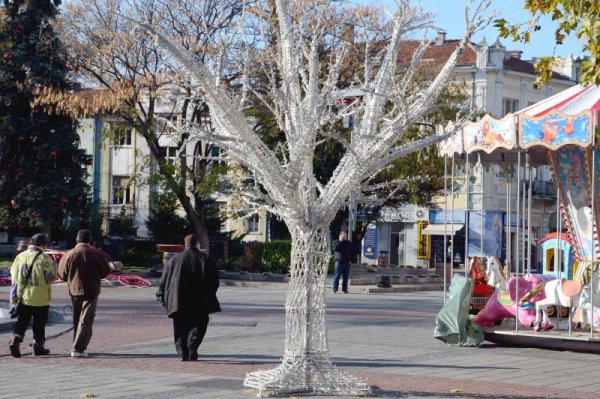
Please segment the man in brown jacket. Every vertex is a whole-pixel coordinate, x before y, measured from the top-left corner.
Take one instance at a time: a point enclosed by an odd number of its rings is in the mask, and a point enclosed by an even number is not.
[[[86,350],[92,335],[92,328],[95,316],[98,298],[101,288],[101,280],[110,274],[111,268],[105,256],[97,249],[90,246],[91,236],[90,231],[84,229],[77,232],[76,246],[65,254],[60,261],[58,274],[61,279],[67,282],[73,305],[74,340],[72,348],[71,357],[79,358],[88,356]]]

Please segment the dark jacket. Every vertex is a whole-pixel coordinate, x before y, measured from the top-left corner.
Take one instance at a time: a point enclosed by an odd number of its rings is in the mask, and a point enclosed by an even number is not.
[[[99,250],[85,243],[78,243],[74,248],[66,253],[60,260],[58,274],[61,279],[68,282],[69,293],[73,296],[82,296],[95,297],[100,294],[101,286],[101,280],[110,274],[111,269],[107,259]]]
[[[211,257],[195,248],[189,248],[171,258],[163,272],[156,295],[166,308],[169,317],[199,314],[208,314],[221,311],[220,305],[216,295],[219,285],[219,273],[215,263]]]
[[[342,264],[349,264],[353,260],[354,256],[354,250],[352,242],[348,240],[342,241],[338,240],[334,242],[334,249],[335,261],[336,261]]]

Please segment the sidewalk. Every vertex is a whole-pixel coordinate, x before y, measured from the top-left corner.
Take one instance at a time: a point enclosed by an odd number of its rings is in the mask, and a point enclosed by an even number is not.
[[[403,267],[375,267],[352,264],[348,288],[349,293],[394,293],[416,291],[443,291],[443,278],[429,269],[422,269]],[[238,273],[221,271],[221,286],[228,286],[282,289],[287,289],[289,277],[285,275],[275,275],[268,273],[250,273],[244,272]],[[378,276],[389,276],[392,287],[377,287]],[[331,288],[332,275],[328,275],[326,287]]]
[[[218,293],[224,311],[212,317],[198,362],[180,362],[174,352],[171,323],[154,299],[155,288],[105,287],[101,296],[88,359],[70,359],[71,321],[67,306],[69,302],[65,284],[53,285],[53,306],[57,315],[47,327],[47,347],[53,352],[48,357],[32,357],[28,347],[23,347],[24,357],[13,360],[4,344],[10,335],[7,331],[0,333],[0,374],[5,376],[0,399],[65,399],[85,397],[139,399],[193,398],[198,399],[219,398],[236,399],[253,398],[256,392],[242,387],[246,373],[277,366],[283,353],[286,290],[234,287],[222,287]],[[480,348],[454,348],[432,338],[434,319],[442,303],[442,292],[420,291],[385,295],[352,294],[344,295],[326,293],[329,351],[335,365],[343,371],[366,380],[373,388],[374,396],[389,398],[529,399],[533,398],[578,399],[598,398],[600,365],[596,355],[525,348],[511,348],[487,344]],[[7,295],[7,287],[1,287],[0,297]],[[31,331],[27,332],[26,343],[31,342]]]

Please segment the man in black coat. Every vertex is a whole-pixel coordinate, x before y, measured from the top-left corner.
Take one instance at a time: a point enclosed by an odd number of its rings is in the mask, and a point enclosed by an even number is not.
[[[198,360],[198,348],[205,335],[209,320],[209,314],[221,311],[220,305],[216,296],[219,285],[219,272],[213,259],[199,250],[199,244],[197,236],[192,234],[184,238],[185,250],[170,259],[163,273],[159,283],[159,288],[156,294],[160,303],[164,306],[169,317],[173,319],[175,348],[183,361]]]
[[[348,291],[348,282],[351,265],[354,255],[353,243],[349,241],[347,232],[341,231],[339,235],[339,241],[334,241],[333,245],[335,260],[335,272],[332,287],[332,292],[334,293],[338,292],[339,280],[342,276],[342,292],[347,295]]]

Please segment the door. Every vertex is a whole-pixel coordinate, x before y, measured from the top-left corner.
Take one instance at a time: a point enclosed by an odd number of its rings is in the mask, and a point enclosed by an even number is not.
[[[392,232],[390,238],[390,265],[398,265],[398,255],[399,237],[399,233],[397,232]]]
[[[403,231],[398,233],[398,238],[397,263],[395,263],[396,265],[401,266],[405,265],[405,257],[406,249],[405,236],[405,232]]]

